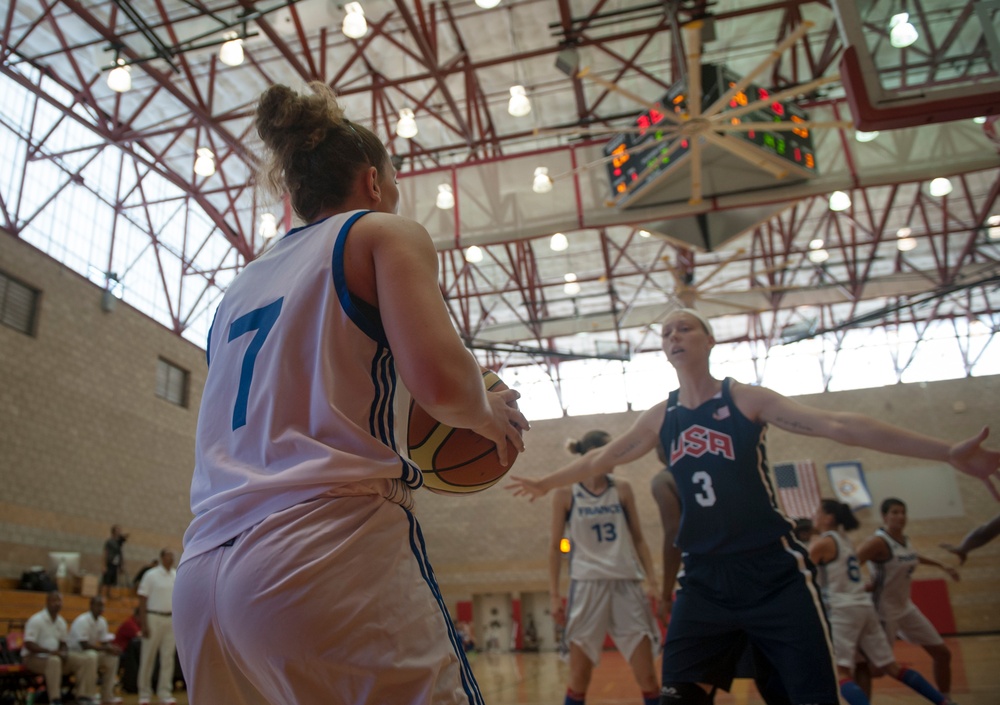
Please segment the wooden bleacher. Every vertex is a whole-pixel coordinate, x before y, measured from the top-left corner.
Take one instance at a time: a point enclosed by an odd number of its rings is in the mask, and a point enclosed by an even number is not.
[[[34,614],[44,608],[46,597],[45,592],[17,590],[18,579],[0,579],[0,628],[4,634],[10,631],[23,631],[25,622]],[[114,633],[119,625],[130,617],[138,604],[138,599],[131,591],[124,588],[114,588],[111,593],[112,598],[105,602],[104,618],[108,621],[110,631]],[[60,614],[69,626],[76,617],[89,609],[90,597],[63,591],[63,605]]]

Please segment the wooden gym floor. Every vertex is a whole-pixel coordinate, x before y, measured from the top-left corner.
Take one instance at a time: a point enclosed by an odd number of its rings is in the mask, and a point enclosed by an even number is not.
[[[563,702],[568,670],[554,652],[539,653],[480,653],[473,655],[471,662],[487,705],[557,705]],[[1000,698],[1000,635],[958,637],[945,639],[953,654],[953,681],[952,696],[958,705],[998,705]],[[595,671],[587,701],[588,705],[639,705],[640,697],[627,664],[616,651],[606,651]],[[873,700],[874,705],[928,705],[926,701],[906,687],[888,678],[880,678],[875,681]],[[716,700],[716,705],[763,705],[751,681],[737,680],[731,694],[720,693]],[[898,643],[895,651],[898,662],[909,664],[931,680],[932,672],[930,660],[923,651],[904,643]],[[189,705],[185,693],[177,692],[178,705]],[[125,705],[136,705],[136,695],[125,695]]]

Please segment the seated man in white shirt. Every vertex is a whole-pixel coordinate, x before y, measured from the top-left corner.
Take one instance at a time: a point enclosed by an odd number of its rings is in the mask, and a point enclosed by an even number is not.
[[[96,686],[97,658],[94,652],[69,651],[67,645],[68,632],[65,620],[59,615],[62,605],[62,596],[57,590],[47,593],[46,608],[30,617],[25,626],[24,642],[21,654],[24,665],[31,671],[44,676],[50,704],[61,705],[61,683],[63,675],[72,674],[76,679],[78,692],[82,694],[92,694]],[[79,705],[90,705],[89,697],[77,697]]]
[[[68,645],[71,652],[81,651],[92,653],[97,660],[97,669],[101,677],[101,692],[94,697],[100,699],[102,705],[119,705],[123,701],[114,694],[119,667],[120,650],[114,642],[114,636],[109,631],[107,622],[103,615],[105,603],[103,598],[99,595],[91,598],[89,611],[81,614],[74,620],[70,629]]]

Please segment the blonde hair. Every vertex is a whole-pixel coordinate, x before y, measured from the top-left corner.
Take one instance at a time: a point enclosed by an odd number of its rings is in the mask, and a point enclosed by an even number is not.
[[[312,93],[300,94],[285,85],[273,85],[262,93],[256,110],[255,127],[266,148],[265,159],[258,176],[261,184],[276,197],[288,191],[294,211],[306,222],[314,220],[322,211],[340,206],[349,196],[354,178],[360,169],[373,165],[381,175],[390,163],[384,145],[370,130],[347,119],[333,92],[325,83],[317,81],[309,84]]]

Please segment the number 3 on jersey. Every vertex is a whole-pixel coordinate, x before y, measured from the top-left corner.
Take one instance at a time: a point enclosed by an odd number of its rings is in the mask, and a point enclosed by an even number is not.
[[[231,342],[251,331],[256,331],[245,352],[241,366],[238,391],[233,413],[232,426],[234,431],[246,424],[247,407],[256,358],[281,311],[283,296],[270,304],[252,311],[238,318],[230,325],[227,342]]]
[[[705,507],[713,506],[716,502],[716,495],[714,490],[711,476],[706,471],[697,471],[691,477],[692,481],[700,486],[700,490],[693,495],[700,506]]]

